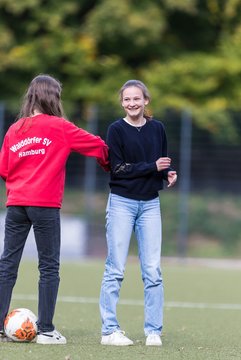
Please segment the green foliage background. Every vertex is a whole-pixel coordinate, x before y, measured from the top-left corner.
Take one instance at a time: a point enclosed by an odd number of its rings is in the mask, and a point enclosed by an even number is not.
[[[138,78],[147,83],[152,95],[152,112],[158,112],[167,108],[174,108],[179,111],[185,108],[191,110],[198,126],[209,130],[213,135],[218,137],[225,127],[231,141],[238,143],[240,137],[233,123],[231,114],[240,110],[241,50],[241,0],[67,0],[0,0],[0,99],[7,103],[8,108],[12,111],[18,111],[20,99],[29,81],[38,73],[49,73],[62,81],[64,86],[63,96],[66,111],[70,116],[79,108],[85,109],[91,102],[115,107],[119,106],[117,93],[123,82],[131,78]]]

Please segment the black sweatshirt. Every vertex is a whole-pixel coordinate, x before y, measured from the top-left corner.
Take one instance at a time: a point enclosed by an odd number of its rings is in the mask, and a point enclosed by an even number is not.
[[[170,169],[159,172],[157,171],[156,162],[158,158],[167,156],[167,140],[165,130],[163,124],[155,119],[147,120],[145,125],[140,128],[130,125],[124,119],[119,119],[111,124],[108,129],[107,136],[107,142],[110,152],[111,174],[110,183],[111,193],[132,199],[139,200],[151,200],[158,196],[158,191],[163,188],[163,179],[167,180],[167,173]]]

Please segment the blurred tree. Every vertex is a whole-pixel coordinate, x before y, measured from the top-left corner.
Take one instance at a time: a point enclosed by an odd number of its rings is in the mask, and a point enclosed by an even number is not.
[[[230,116],[230,111],[240,111],[241,47],[241,0],[70,0],[0,0],[0,99],[6,101],[13,111],[17,111],[19,104],[19,98],[31,78],[39,73],[49,73],[63,81],[65,106],[68,113],[72,113],[76,107],[82,107],[91,102],[109,104],[118,107],[117,93],[120,86],[129,78],[138,78],[146,82],[153,96],[152,109],[156,111],[169,107],[179,110],[187,108],[192,111],[199,126],[206,128],[216,136],[222,136],[224,126],[230,138],[237,141],[238,135]]]

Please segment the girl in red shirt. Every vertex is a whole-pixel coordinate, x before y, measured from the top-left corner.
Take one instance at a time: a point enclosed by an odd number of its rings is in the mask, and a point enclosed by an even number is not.
[[[108,147],[102,139],[87,132],[65,119],[61,101],[61,85],[59,81],[48,75],[39,75],[32,80],[25,96],[18,120],[10,127],[5,136],[0,155],[0,176],[6,181],[7,199],[6,205],[7,209],[5,228],[4,249],[0,261],[0,341],[6,341],[3,327],[3,323],[9,309],[13,287],[16,281],[18,269],[25,243],[31,227],[33,227],[38,252],[39,268],[38,331],[36,342],[40,344],[65,344],[67,339],[56,330],[53,324],[53,320],[59,284],[60,238],[60,210],[63,198],[66,162],[71,152],[77,152],[83,155],[95,157],[100,165],[108,171]]]

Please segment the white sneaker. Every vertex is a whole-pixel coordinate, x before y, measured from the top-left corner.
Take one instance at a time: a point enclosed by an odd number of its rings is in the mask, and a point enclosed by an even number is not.
[[[0,342],[13,342],[13,340],[11,338],[7,337],[7,335],[3,332],[5,331],[0,331]]]
[[[122,346],[126,346],[133,345],[133,341],[126,337],[124,331],[122,331],[118,330],[109,335],[103,335],[101,339],[101,344],[103,345]]]
[[[162,343],[161,338],[158,334],[152,333],[153,334],[149,334],[146,339],[146,346],[162,346]]]
[[[39,344],[65,344],[67,343],[66,338],[62,335],[56,330],[55,330],[51,332],[49,332],[39,333],[37,336],[36,343]]]

